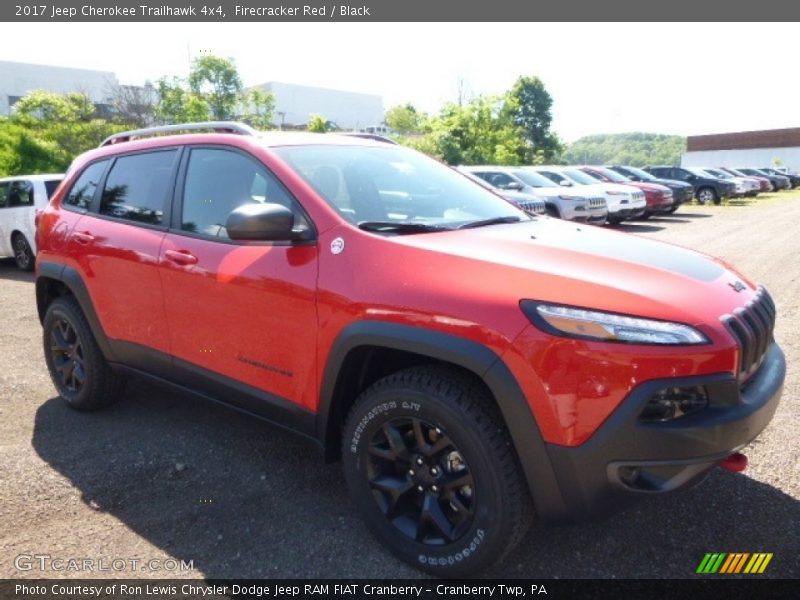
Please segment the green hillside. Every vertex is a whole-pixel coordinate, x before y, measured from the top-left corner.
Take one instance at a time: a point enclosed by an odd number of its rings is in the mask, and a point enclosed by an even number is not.
[[[686,150],[686,138],[681,136],[637,132],[633,133],[592,135],[581,138],[569,145],[563,156],[564,161],[570,164],[623,164],[635,166],[643,166],[657,164],[679,164],[681,155]]]

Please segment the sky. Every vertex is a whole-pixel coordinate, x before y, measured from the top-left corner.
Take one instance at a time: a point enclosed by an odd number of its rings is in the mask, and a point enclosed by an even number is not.
[[[644,23],[320,23],[20,23],[5,28],[0,39],[0,60],[5,60],[113,71],[122,84],[139,84],[167,75],[186,76],[191,58],[205,52],[233,58],[245,85],[279,81],[382,95],[385,108],[409,102],[425,111],[434,112],[445,102],[455,100],[460,86],[472,95],[505,93],[520,75],[540,76],[553,98],[553,130],[568,143],[584,135],[638,131],[686,135],[800,126],[800,79],[798,75],[797,25],[792,23],[728,23],[724,24]]]

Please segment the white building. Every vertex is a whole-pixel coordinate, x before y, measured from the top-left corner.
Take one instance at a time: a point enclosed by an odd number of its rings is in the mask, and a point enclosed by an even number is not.
[[[687,137],[687,152],[682,156],[681,165],[687,167],[712,167],[719,166],[736,168],[741,167],[749,168],[774,167],[779,163],[791,172],[800,172],[800,128],[768,130],[693,136]]]
[[[0,116],[10,115],[13,104],[29,92],[36,90],[45,90],[57,93],[81,92],[86,94],[95,105],[101,109],[111,103],[111,92],[118,82],[114,72],[3,61],[0,61]]]
[[[307,124],[312,114],[319,114],[342,130],[364,130],[381,126],[384,118],[383,102],[381,96],[369,94],[277,82],[268,82],[254,87],[273,93],[275,99],[275,125],[285,127],[302,127]]]

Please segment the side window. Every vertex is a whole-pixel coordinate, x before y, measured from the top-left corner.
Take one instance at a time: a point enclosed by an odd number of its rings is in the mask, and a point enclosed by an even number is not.
[[[174,162],[178,151],[173,149],[119,157],[112,167],[107,178],[101,195],[100,214],[142,223],[157,225],[163,224],[164,210],[170,185]]]
[[[308,226],[299,208],[286,189],[275,177],[256,161],[236,152],[221,149],[199,148],[191,151],[186,172],[182,205],[181,230],[228,239],[225,224],[230,213],[241,205],[261,203],[277,203],[292,209],[295,215],[295,228]]]
[[[6,200],[6,207],[9,208],[32,206],[33,204],[33,184],[28,181],[15,181],[10,183],[8,194]]]
[[[489,181],[494,187],[499,188],[504,188],[509,184],[514,182],[513,178],[507,174],[503,173],[492,173]]]
[[[10,182],[0,182],[0,209],[6,208],[7,204],[7,199],[9,191],[10,186]]]
[[[689,179],[689,173],[680,169],[671,169],[671,178],[686,181]]]
[[[85,169],[75,182],[69,192],[63,200],[63,204],[82,209],[89,209],[96,190],[102,176],[109,161],[105,160],[94,163]]]

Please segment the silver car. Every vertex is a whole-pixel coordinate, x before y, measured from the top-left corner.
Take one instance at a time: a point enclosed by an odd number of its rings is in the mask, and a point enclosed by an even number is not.
[[[545,177],[523,167],[473,166],[457,167],[462,172],[479,177],[493,187],[502,192],[514,191],[533,194],[544,199],[547,214],[561,219],[602,225],[607,219],[607,208],[605,198],[595,194],[588,194],[575,190],[566,190]]]

